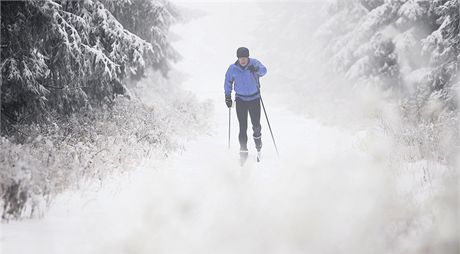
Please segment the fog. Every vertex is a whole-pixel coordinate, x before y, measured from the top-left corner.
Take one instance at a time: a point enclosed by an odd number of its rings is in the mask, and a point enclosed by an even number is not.
[[[454,253],[458,248],[458,193],[452,193],[458,182],[440,183],[445,170],[441,165],[430,165],[438,171],[431,172],[433,183],[423,184],[417,164],[402,166],[403,162],[395,160],[396,141],[386,134],[383,122],[399,123],[401,119],[391,94],[371,85],[357,89],[341,76],[331,76],[321,59],[322,46],[315,35],[317,27],[326,20],[323,2],[302,1],[293,3],[275,2],[232,3],[226,2],[203,3],[178,1],[177,5],[186,11],[187,20],[172,27],[173,47],[182,55],[165,85],[177,85],[193,93],[196,97],[213,105],[213,111],[210,115],[211,128],[195,139],[185,144],[186,150],[162,163],[146,162],[144,166],[121,181],[108,181],[90,203],[80,196],[73,206],[83,209],[62,214],[64,209],[61,204],[51,209],[50,217],[26,232],[37,253],[49,253],[50,248],[68,253],[337,253]],[[224,102],[223,84],[225,71],[236,59],[236,49],[241,46],[249,47],[251,57],[261,61],[268,69],[267,75],[261,79],[261,91],[280,153],[279,158],[275,152],[266,121],[262,116],[263,157],[261,163],[256,163],[254,146],[249,139],[250,159],[243,168],[238,164],[237,121],[234,107],[231,122],[231,149],[227,149],[228,127],[228,110]],[[34,237],[40,230],[54,225],[53,214],[67,218],[63,225],[70,234],[49,233],[52,237]],[[13,244],[5,246],[6,252],[28,248]],[[434,217],[432,205],[438,208]],[[23,228],[14,222],[11,227]],[[62,239],[62,245],[52,239]]]

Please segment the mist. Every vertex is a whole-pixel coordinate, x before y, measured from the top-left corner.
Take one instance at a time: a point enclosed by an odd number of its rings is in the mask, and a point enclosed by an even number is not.
[[[352,71],[340,72],[332,63],[343,52],[327,43],[327,25],[331,23],[330,3],[319,1],[279,2],[174,2],[184,17],[170,28],[168,38],[180,56],[166,77],[154,72],[148,73],[137,87],[141,89],[132,97],[141,98],[155,108],[168,108],[159,118],[166,118],[187,107],[195,109],[208,123],[195,127],[193,118],[168,122],[162,127],[181,126],[186,130],[164,132],[191,136],[177,141],[182,149],[163,160],[142,159],[142,164],[134,170],[108,177],[99,187],[92,186],[85,190],[70,191],[58,196],[43,219],[23,222],[12,222],[3,225],[1,248],[6,253],[97,253],[435,253],[459,253],[459,221],[458,154],[457,119],[445,122],[436,134],[439,141],[433,150],[425,133],[408,122],[401,103],[407,95],[406,82],[396,88],[389,88],[385,83],[392,78],[355,80]],[[236,49],[242,46],[249,48],[251,57],[260,60],[268,69],[267,75],[261,78],[261,94],[279,152],[278,157],[264,114],[261,119],[263,147],[262,161],[257,163],[254,143],[249,139],[249,161],[242,167],[238,164],[238,122],[234,108],[230,109],[231,119],[224,100],[224,79],[227,68],[236,61]],[[401,48],[396,48],[401,64],[418,60],[410,59]],[[392,40],[400,34],[385,29],[385,34]],[[401,140],[412,139],[424,146],[408,145]],[[406,70],[402,79],[409,80],[411,72]],[[179,103],[190,98],[193,103]],[[361,52],[353,50],[353,58]],[[228,142],[230,120],[230,148]],[[19,244],[27,239],[27,246]],[[331,56],[327,52],[340,52]]]

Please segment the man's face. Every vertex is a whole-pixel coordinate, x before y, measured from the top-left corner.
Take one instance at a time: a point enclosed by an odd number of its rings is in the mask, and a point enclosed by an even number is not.
[[[240,65],[242,66],[246,66],[248,63],[248,57],[239,57],[238,60]]]

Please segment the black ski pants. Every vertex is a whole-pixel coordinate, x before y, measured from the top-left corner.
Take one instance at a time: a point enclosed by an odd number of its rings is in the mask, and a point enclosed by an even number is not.
[[[241,100],[240,98],[236,98],[236,108],[237,116],[239,123],[239,141],[241,149],[247,149],[247,143],[248,137],[247,138],[248,117],[248,113],[249,113],[251,120],[253,132],[253,136],[257,150],[260,150],[262,145],[261,138],[261,126],[260,122],[261,114],[261,110],[260,97],[254,100],[248,101]]]

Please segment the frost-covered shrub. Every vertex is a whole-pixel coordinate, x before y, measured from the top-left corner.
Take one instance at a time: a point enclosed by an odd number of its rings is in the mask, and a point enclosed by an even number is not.
[[[17,134],[7,138],[3,136],[0,140],[0,202],[3,219],[9,219],[40,215],[55,195],[69,188],[78,188],[80,184],[97,180],[102,181],[107,175],[135,168],[144,159],[160,159],[175,151],[182,149],[184,140],[203,133],[210,108],[208,104],[197,102],[195,97],[188,92],[177,89],[168,89],[173,85],[165,83],[156,85],[157,89],[153,93],[159,99],[148,105],[138,99],[128,99],[123,96],[115,98],[109,109],[99,108],[88,111],[77,112],[65,117],[56,114],[50,124],[17,125]],[[168,98],[176,98],[173,102]]]

